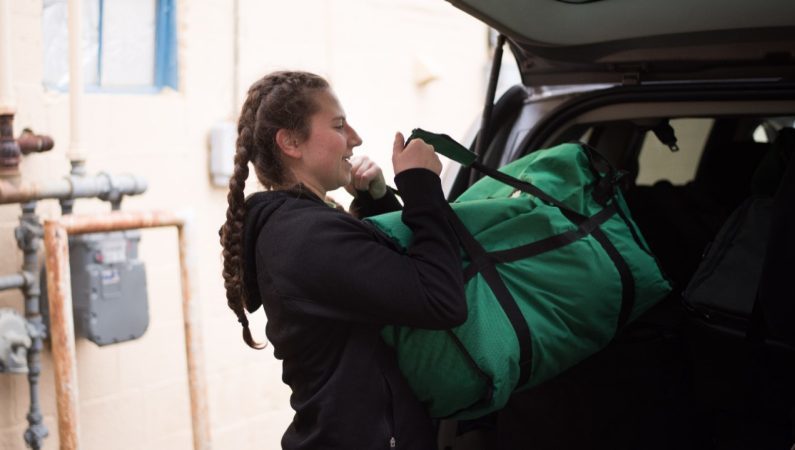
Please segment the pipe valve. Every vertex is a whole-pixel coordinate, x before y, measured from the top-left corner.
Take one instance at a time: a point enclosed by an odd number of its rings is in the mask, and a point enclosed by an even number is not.
[[[33,343],[29,333],[27,321],[13,310],[4,308],[0,310],[0,373],[5,372],[12,373],[23,374],[28,372],[27,359],[27,352]]]

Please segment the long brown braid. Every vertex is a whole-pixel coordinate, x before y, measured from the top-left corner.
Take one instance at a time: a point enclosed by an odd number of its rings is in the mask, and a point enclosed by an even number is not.
[[[266,189],[280,189],[296,184],[285,169],[275,135],[280,128],[291,131],[295,137],[303,140],[308,138],[310,131],[310,117],[319,109],[313,97],[317,90],[327,89],[329,85],[325,79],[311,73],[282,71],[269,74],[252,85],[243,106],[238,123],[237,149],[234,160],[234,172],[229,182],[228,205],[225,222],[220,231],[223,260],[223,275],[228,305],[236,315],[243,328],[243,338],[247,345],[256,349],[264,348],[265,344],[256,343],[252,338],[244,305],[246,294],[243,281],[242,237],[245,215],[244,187],[249,174],[248,162],[252,162],[258,180]]]

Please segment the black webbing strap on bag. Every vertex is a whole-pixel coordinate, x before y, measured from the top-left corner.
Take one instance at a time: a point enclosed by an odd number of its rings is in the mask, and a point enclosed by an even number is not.
[[[495,179],[557,207],[580,230],[588,228],[588,222],[603,220],[592,229],[593,236],[605,250],[619,272],[622,285],[622,299],[617,331],[625,324],[634,304],[634,280],[628,266],[599,226],[613,214],[607,213],[597,219],[587,217],[569,208],[534,185],[498,171],[481,163],[485,147],[490,139],[489,130],[503,49],[506,39],[501,33],[497,40],[481,126],[474,153],[459,144],[448,136],[431,133],[415,128],[408,140],[417,137],[432,145],[437,152]],[[469,254],[475,271],[482,274],[512,325],[518,338],[520,373],[517,386],[524,386],[530,379],[532,367],[532,338],[530,329],[513,297],[496,269],[496,262],[466,228],[450,206],[446,210],[451,224],[464,250]],[[595,172],[597,181],[594,191],[594,199],[605,208],[612,206],[615,214],[617,205],[608,205],[616,177],[610,165],[607,177],[600,177],[590,153],[591,170]],[[565,245],[559,243],[573,237],[575,233],[565,238],[548,241],[533,248],[522,249],[529,253],[543,250],[544,246]],[[474,180],[474,172],[470,172],[470,185]],[[510,257],[516,257],[518,252],[514,252]]]
[[[630,318],[635,302],[635,282],[628,264],[621,255],[599,226],[617,212],[617,207],[614,202],[605,207],[601,212],[589,218],[572,210],[537,187],[529,183],[474,161],[472,167],[495,179],[534,196],[547,203],[556,206],[562,214],[578,227],[569,238],[588,230],[584,235],[591,234],[605,251],[617,270],[621,281],[622,289],[621,307],[616,325],[617,331],[623,328]],[[534,256],[539,249],[523,248],[528,253],[524,257]],[[597,183],[597,188],[604,190],[612,189],[612,185]],[[521,255],[520,250],[514,249],[514,258]],[[609,195],[603,192],[596,194],[604,199]],[[550,240],[546,245],[554,245],[554,240]],[[566,239],[561,236],[560,240]]]
[[[517,189],[534,196],[547,203],[555,206],[562,210],[566,210],[580,217],[582,221],[587,220],[587,218],[569,209],[568,207],[549,195],[545,192],[531,183],[521,180],[475,161],[471,165],[472,168],[492,178]]]
[[[611,218],[617,211],[616,205],[611,204],[598,213],[579,224],[577,228],[533,242],[517,247],[488,253],[491,260],[496,264],[503,263],[509,263],[520,260],[533,257],[563,247],[580,239],[590,234],[605,222]],[[464,274],[465,282],[478,273],[478,268],[474,265],[465,267]]]
[[[429,132],[421,129],[414,129],[407,142],[417,137],[434,146],[435,151],[507,185],[533,196],[550,205],[557,207],[565,217],[578,227],[574,230],[517,248],[489,254],[467,229],[452,209],[448,208],[449,220],[461,245],[470,257],[472,264],[465,269],[465,281],[479,273],[483,276],[509,319],[519,340],[520,350],[520,376],[517,386],[522,386],[529,380],[531,373],[532,357],[531,332],[512,295],[505,285],[496,268],[496,264],[527,258],[564,246],[590,234],[606,252],[618,271],[622,286],[621,307],[617,323],[617,331],[624,327],[629,318],[635,303],[635,290],[634,279],[628,265],[619,252],[599,227],[619,210],[615,202],[607,202],[613,195],[613,189],[617,180],[616,173],[603,156],[590,147],[582,146],[588,156],[591,170],[598,181],[594,187],[594,198],[606,208],[592,217],[581,215],[533,184],[484,165],[477,160],[477,156],[448,136]],[[598,164],[603,164],[607,174],[599,174]]]
[[[449,205],[445,211],[449,221],[462,247],[470,257],[472,264],[483,277],[491,289],[511,324],[517,336],[519,347],[519,359],[520,373],[517,386],[523,386],[530,378],[532,367],[532,337],[530,329],[515,300],[497,271],[495,265],[484,248],[472,235]]]
[[[630,268],[627,262],[601,229],[597,229],[591,234],[603,248],[613,263],[620,276],[622,291],[622,300],[616,327],[617,332],[622,329],[628,322],[634,308],[635,300],[635,281]]]

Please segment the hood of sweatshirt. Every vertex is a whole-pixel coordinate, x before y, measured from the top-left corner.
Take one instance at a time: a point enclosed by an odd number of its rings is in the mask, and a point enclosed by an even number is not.
[[[243,269],[243,279],[246,302],[245,306],[249,313],[256,311],[262,304],[261,295],[257,281],[256,253],[257,245],[257,240],[262,229],[278,209],[287,202],[300,198],[309,199],[322,203],[324,202],[307,189],[299,190],[271,191],[260,192],[253,194],[246,199],[246,211],[243,230],[242,243]]]

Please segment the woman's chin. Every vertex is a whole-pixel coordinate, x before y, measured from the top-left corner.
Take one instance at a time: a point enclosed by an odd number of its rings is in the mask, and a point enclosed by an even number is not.
[[[350,185],[352,181],[352,177],[350,176],[340,179],[341,183],[338,187],[341,188]]]

